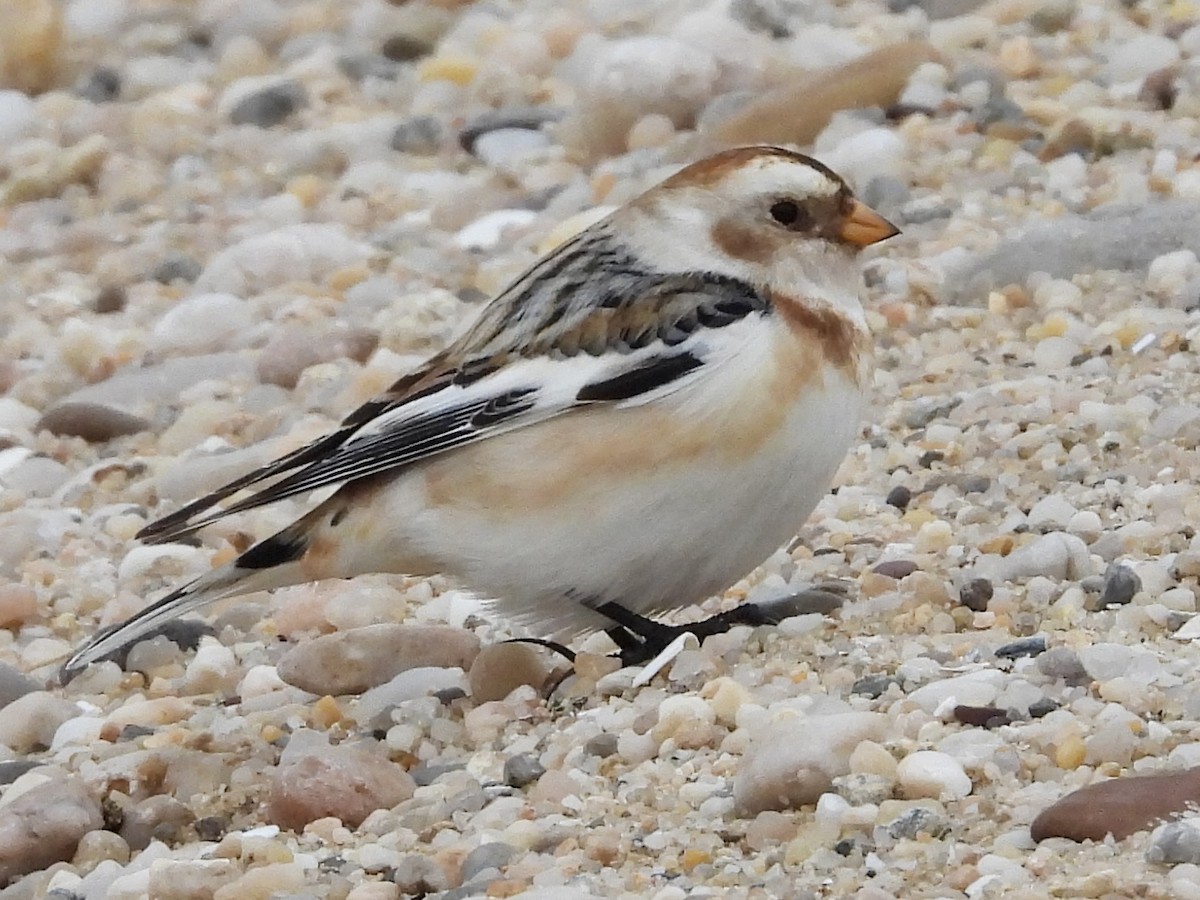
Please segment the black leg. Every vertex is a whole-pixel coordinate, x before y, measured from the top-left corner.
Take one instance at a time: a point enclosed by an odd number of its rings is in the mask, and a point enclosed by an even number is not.
[[[742,605],[699,622],[676,626],[670,626],[632,612],[614,602],[608,602],[594,608],[619,625],[606,631],[619,647],[619,657],[624,665],[637,665],[648,661],[656,656],[681,634],[691,632],[701,641],[712,634],[722,633],[739,624],[757,625],[770,624],[774,621],[755,605]]]

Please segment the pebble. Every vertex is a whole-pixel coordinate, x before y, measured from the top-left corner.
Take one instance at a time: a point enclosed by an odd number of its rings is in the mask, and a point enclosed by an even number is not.
[[[769,725],[758,734],[739,764],[733,783],[733,796],[740,815],[755,815],[765,810],[792,809],[815,803],[818,797],[832,788],[834,778],[848,773],[850,756],[859,742],[880,739],[885,732],[884,720],[875,713],[833,713],[807,721],[787,720]]]
[[[760,143],[810,145],[827,125],[834,113],[840,110],[890,106],[897,101],[910,76],[921,64],[931,61],[935,51],[923,41],[911,41],[887,46],[864,55],[848,63],[803,77],[789,79],[785,84],[763,94],[739,112],[714,126],[705,143],[707,147]]]
[[[284,122],[307,104],[307,92],[301,83],[293,81],[286,81],[266,86],[248,93],[233,103],[228,112],[228,119],[232,125],[252,125],[262,128],[271,128]]]
[[[84,99],[96,104],[112,102],[118,99],[121,92],[122,82],[119,71],[106,66],[100,66],[88,73],[77,82],[74,88],[75,93]]]
[[[24,92],[16,90],[0,90],[0,139],[7,143],[12,143],[30,135],[35,129],[38,119],[35,104]]]
[[[1142,271],[1163,252],[1163,248],[1188,249],[1200,256],[1200,231],[1192,231],[1198,215],[1194,203],[1182,200],[1164,200],[1130,209],[1113,209],[1091,217],[1065,215],[1048,224],[1031,224],[1018,235],[1007,237],[985,254],[947,272],[944,288],[946,298],[964,299],[986,297],[988,291],[1007,284],[1023,284],[1031,272],[1042,272],[1056,278],[1070,278],[1077,272],[1099,269]]]
[[[517,855],[518,850],[509,844],[497,841],[491,841],[480,845],[473,850],[464,858],[461,868],[461,877],[464,882],[471,882],[479,873],[489,869],[502,869]]]
[[[960,799],[971,793],[972,783],[962,766],[954,757],[937,751],[923,750],[912,753],[900,760],[897,769],[898,786],[901,793],[909,799],[927,798],[936,799]]]
[[[1030,527],[1039,530],[1058,531],[1065,530],[1078,511],[1073,505],[1062,496],[1052,494],[1041,499],[1033,506],[1028,514],[1027,520]]]
[[[1062,532],[1050,532],[988,564],[989,577],[996,581],[1015,581],[1038,576],[1042,576],[1056,580],[1077,579],[1091,575],[1092,565],[1086,546],[1079,537]],[[982,567],[982,560],[976,566]]]
[[[458,668],[439,667],[419,667],[402,671],[389,681],[362,694],[350,713],[355,720],[364,724],[375,722],[391,708],[412,699],[446,693],[456,693],[464,697],[470,688],[464,673]]]
[[[325,330],[295,325],[285,325],[275,332],[261,351],[256,363],[256,372],[260,381],[267,384],[274,384],[289,390],[295,388],[305,370],[312,366],[345,358],[364,363],[378,347],[379,337],[375,331],[363,329]]]
[[[459,143],[463,150],[486,160],[486,156],[476,147],[479,140],[497,131],[506,132],[523,132],[529,135],[537,135],[540,139],[534,146],[538,148],[548,146],[547,139],[540,133],[543,127],[562,118],[564,112],[560,107],[544,106],[534,106],[490,110],[474,117],[460,128],[458,134]]]
[[[14,667],[6,663],[0,662],[0,711],[21,697],[37,690],[39,686],[38,682]]]
[[[50,89],[61,79],[66,47],[66,39],[61,5],[53,0],[8,0],[0,10],[0,87],[11,88],[30,94],[36,94]]]
[[[446,145],[446,131],[442,123],[437,117],[430,115],[423,115],[411,118],[397,125],[391,135],[390,146],[393,150],[420,156],[429,156],[437,154]]]
[[[1033,840],[1040,841],[1053,837],[1063,837],[1078,841],[1101,841],[1110,833],[1117,841],[1183,811],[1200,801],[1200,768],[1192,768],[1181,772],[1133,777],[1118,777],[1086,786],[1069,794],[1038,814],[1030,827]]]
[[[376,749],[346,744],[331,746],[322,740],[298,740],[298,733],[293,735],[277,766],[271,771],[267,813],[270,821],[286,828],[301,830],[309,823],[327,816],[334,816],[350,828],[356,827],[373,811],[393,807],[412,796],[415,786],[409,774]]]
[[[1099,604],[1101,609],[1109,606],[1124,605],[1130,603],[1142,587],[1141,579],[1130,567],[1119,563],[1113,562],[1108,565],[1103,576],[1103,586],[1101,590]]]
[[[236,884],[241,873],[235,860],[227,859],[207,859],[185,860],[163,859],[157,861],[149,870],[147,893],[158,900],[187,900],[198,897],[216,897],[218,893],[227,896],[230,889]]]
[[[17,626],[34,617],[37,611],[37,595],[32,589],[23,585],[13,584],[0,584],[0,628],[8,628]]]
[[[1145,853],[1147,861],[1152,863],[1174,865],[1182,863],[1200,864],[1200,830],[1193,821],[1183,820],[1167,823],[1154,830]]]
[[[33,691],[22,695],[0,708],[0,744],[20,754],[50,748],[56,730],[65,722],[80,714],[75,704],[45,691]]]
[[[637,35],[612,40],[594,39],[581,41],[574,50],[572,67],[574,86],[578,93],[576,108],[563,123],[559,138],[570,148],[593,158],[623,151],[630,127],[645,115],[655,113],[667,116],[677,125],[690,125],[713,94],[721,70],[713,55],[674,37],[655,35]]]
[[[468,677],[471,697],[477,704],[503,699],[519,687],[529,685],[540,693],[550,682],[556,657],[549,651],[524,643],[501,643],[487,646],[478,652],[470,666]]]
[[[988,706],[994,702],[1006,679],[1005,674],[997,670],[984,669],[930,682],[909,693],[908,699],[930,713],[934,712],[946,706],[952,701],[956,704],[972,706]]]
[[[989,603],[994,595],[994,588],[991,582],[985,578],[972,578],[960,588],[959,599],[962,605],[976,612],[983,612],[987,610]]]
[[[1113,81],[1133,81],[1145,78],[1155,71],[1179,61],[1181,51],[1176,41],[1163,35],[1140,34],[1126,39],[1115,39],[1107,49],[1107,60],[1103,69],[1104,76]]]
[[[390,874],[391,880],[403,895],[423,895],[445,891],[454,886],[444,870],[437,861],[427,856],[418,854],[406,854],[393,868]]]
[[[341,225],[326,223],[299,223],[284,226],[231,243],[209,259],[195,285],[197,291],[247,297],[290,282],[318,283],[332,272],[358,264],[371,255],[371,246],[351,237]]]
[[[238,297],[225,293],[206,293],[190,297],[174,305],[155,325],[152,334],[153,347],[163,353],[197,354],[214,352],[235,345],[237,341],[251,326],[253,319],[246,302]]]
[[[421,667],[440,667],[468,669],[479,653],[479,640],[475,635],[461,629],[435,625],[381,623],[320,636],[297,644],[286,652],[277,662],[277,673],[284,682],[318,695],[338,695],[360,693],[390,681],[402,672]]]
[[[536,758],[528,754],[517,754],[505,760],[503,768],[503,779],[505,784],[518,789],[524,788],[535,782],[547,771]]]
[[[916,840],[923,834],[939,839],[944,837],[952,831],[950,820],[946,816],[935,810],[924,806],[914,806],[885,825],[888,835],[895,840],[903,839]]]
[[[131,851],[144,850],[153,840],[172,844],[179,842],[185,828],[194,822],[195,815],[184,803],[168,795],[156,795],[145,799],[124,810],[119,835]]]
[[[510,230],[522,230],[537,219],[537,213],[526,209],[503,209],[487,213],[459,230],[453,241],[460,249],[481,251],[495,248]]]
[[[995,654],[998,658],[1015,659],[1023,657],[1036,657],[1047,651],[1047,641],[1044,635],[1036,635],[1031,637],[1003,645],[995,650]]]
[[[1039,672],[1052,679],[1061,678],[1069,685],[1085,684],[1089,679],[1088,673],[1077,652],[1068,647],[1060,646],[1051,648],[1044,653],[1038,656],[1036,665]]]
[[[59,402],[46,412],[37,423],[37,430],[44,430],[56,435],[81,438],[92,443],[103,443],[125,435],[135,434],[150,429],[151,423],[148,419],[115,407],[94,403],[64,400]]]
[[[110,831],[96,830],[85,833],[80,839],[71,862],[75,868],[85,873],[94,869],[103,862],[111,861],[124,865],[130,861],[131,850],[122,837]]]
[[[52,780],[31,789],[0,807],[0,885],[23,874],[45,868],[56,862],[71,860],[83,835],[103,827],[103,819],[99,802],[90,789],[78,779],[69,777]]]

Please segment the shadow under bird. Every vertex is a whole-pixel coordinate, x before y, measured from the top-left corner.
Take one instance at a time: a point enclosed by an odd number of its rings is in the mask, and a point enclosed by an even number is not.
[[[899,231],[854,197],[844,180],[814,159],[779,147],[759,146],[728,150],[689,165],[544,256],[490,303],[462,337],[348,416],[335,431],[147,525],[138,536],[149,542],[178,541],[220,518],[325,487],[338,490],[292,524],[87,641],[62,668],[63,681],[191,611],[220,599],[297,583],[377,572],[452,576],[493,603],[497,612],[545,637],[565,641],[595,629],[609,632],[627,662],[647,659],[684,629],[704,635],[763,615],[747,605],[704,622],[672,628],[649,617],[716,595],[759,565],[798,531],[828,487],[858,428],[872,351],[860,297],[859,251]]]

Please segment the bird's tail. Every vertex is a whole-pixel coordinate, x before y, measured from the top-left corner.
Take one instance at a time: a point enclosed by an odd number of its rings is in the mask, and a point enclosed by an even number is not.
[[[64,685],[90,664],[101,660],[144,638],[174,619],[210,603],[233,596],[274,588],[309,580],[300,570],[298,561],[307,548],[307,529],[302,521],[253,546],[234,560],[209,572],[178,588],[122,622],[98,632],[74,653],[60,669],[60,681]]]

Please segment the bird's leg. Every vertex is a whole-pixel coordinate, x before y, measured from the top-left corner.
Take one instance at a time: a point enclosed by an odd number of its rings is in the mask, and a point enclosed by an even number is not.
[[[594,608],[618,624],[607,632],[619,648],[618,656],[624,665],[637,665],[653,659],[681,634],[690,632],[702,641],[709,636],[727,631],[737,625],[759,625],[778,624],[779,618],[757,604],[743,604],[698,622],[674,626],[664,624],[632,612],[614,602],[608,602]]]

